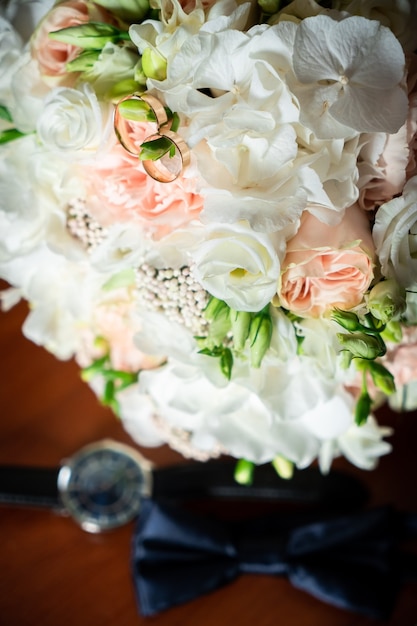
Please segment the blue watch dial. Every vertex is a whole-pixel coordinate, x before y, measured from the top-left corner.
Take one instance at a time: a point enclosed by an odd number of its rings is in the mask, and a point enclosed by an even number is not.
[[[61,467],[58,479],[58,486],[63,503],[67,512],[80,524],[83,529],[92,532],[99,532],[115,528],[128,522],[139,514],[142,497],[150,495],[151,485],[151,473],[149,463],[134,450],[121,444],[105,441],[84,448]]]

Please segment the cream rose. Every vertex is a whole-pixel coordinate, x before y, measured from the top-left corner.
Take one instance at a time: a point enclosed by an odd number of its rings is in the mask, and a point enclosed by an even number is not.
[[[231,308],[242,311],[259,311],[268,304],[275,293],[280,270],[280,263],[277,252],[269,236],[252,230],[246,223],[242,222],[235,225],[214,225],[207,227],[207,234],[206,238],[192,255],[196,265],[194,271],[195,277],[209,293],[226,302]]]
[[[85,157],[87,153],[95,153],[98,149],[104,138],[103,130],[107,123],[106,116],[110,112],[100,105],[93,90],[88,84],[84,84],[80,89],[76,89],[64,87],[59,87],[50,92],[45,99],[42,113],[38,119],[37,130],[39,138],[46,147],[53,151],[81,158]]]
[[[404,287],[408,288],[417,286],[417,260],[416,256],[417,244],[417,176],[415,176],[406,183],[402,196],[393,199],[380,207],[376,215],[373,231],[373,236],[383,275],[388,278],[394,278]]]
[[[325,314],[336,307],[344,310],[352,308],[360,303],[373,277],[373,264],[374,248],[369,221],[365,213],[355,204],[346,210],[344,217],[337,226],[329,226],[320,222],[307,210],[303,215],[300,227],[296,235],[288,242],[278,294],[280,304],[297,315],[315,317]]]

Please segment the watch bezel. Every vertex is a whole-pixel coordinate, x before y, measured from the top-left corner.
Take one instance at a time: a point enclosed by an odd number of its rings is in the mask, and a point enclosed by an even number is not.
[[[153,484],[152,475],[153,464],[138,451],[130,446],[111,439],[104,439],[84,446],[72,456],[63,460],[58,475],[57,483],[59,495],[66,513],[84,530],[91,533],[99,533],[114,529],[126,524],[138,515],[142,498],[151,496]],[[105,522],[106,524],[99,523],[93,516],[88,516],[85,512],[81,513],[74,501],[74,496],[70,494],[71,480],[77,468],[89,457],[93,459],[96,454],[102,454],[104,450],[126,457],[136,465],[141,475],[141,483],[138,487],[138,491],[136,504],[124,517],[122,522],[115,518],[114,523]]]

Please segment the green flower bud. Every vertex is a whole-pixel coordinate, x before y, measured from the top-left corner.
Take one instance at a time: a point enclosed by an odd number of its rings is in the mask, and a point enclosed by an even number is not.
[[[240,484],[246,485],[250,485],[253,481],[254,471],[254,463],[251,462],[244,459],[240,459],[237,463],[235,468],[234,475],[235,480]]]
[[[55,40],[82,48],[94,50],[101,50],[107,42],[111,42],[115,43],[121,40],[129,38],[128,33],[121,30],[109,24],[98,22],[90,22],[85,24],[70,27],[49,33],[49,37]]]
[[[353,356],[351,352],[347,350],[342,350],[340,354],[340,367],[347,370],[350,366],[352,362]]]
[[[143,70],[142,63],[142,59],[139,59],[134,69],[134,80],[143,86],[145,92],[146,88],[146,84],[147,78]]]
[[[273,328],[271,316],[268,313],[260,312],[251,320],[249,336],[251,355],[251,365],[255,368],[259,368],[263,358],[270,346]]]
[[[346,330],[353,332],[361,329],[362,327],[356,314],[350,311],[343,311],[338,309],[334,309],[331,314],[331,318],[340,325]]]
[[[144,73],[147,78],[155,79],[161,81],[166,79],[167,62],[165,58],[155,49],[149,47],[144,50],[142,57],[142,69]]]
[[[231,350],[228,348],[224,348],[221,353],[220,358],[220,368],[224,376],[229,380],[231,379],[232,370],[233,366],[233,356]]]
[[[143,122],[156,122],[156,118],[149,104],[143,100],[140,100],[136,98],[129,98],[119,103],[118,110],[122,117],[130,121],[142,123]],[[149,142],[147,143],[151,144],[154,142]]]
[[[294,471],[294,464],[287,459],[279,455],[273,459],[272,464],[275,470],[279,476],[283,479],[291,479],[293,475]]]
[[[243,350],[246,341],[249,335],[249,331],[252,317],[251,313],[247,312],[241,311],[230,310],[230,319],[232,328],[234,349],[239,350]]]
[[[277,13],[279,10],[281,4],[281,0],[258,0],[258,4],[263,12],[271,15]]]
[[[367,392],[363,392],[359,398],[355,410],[355,421],[358,426],[363,425],[367,420],[369,416],[371,411],[372,400]]]
[[[100,50],[84,50],[74,59],[66,64],[66,70],[69,72],[84,72],[92,68],[99,57],[101,52]]]
[[[390,395],[395,392],[396,388],[395,386],[394,377],[388,369],[381,364],[374,361],[369,363],[369,367],[368,368],[375,386],[382,390],[386,395]]]
[[[386,347],[382,341],[378,336],[368,335],[361,333],[350,334],[338,333],[337,336],[343,348],[350,351],[355,358],[361,358],[371,360],[384,355],[386,351]]]
[[[142,91],[143,85],[135,80],[133,79],[126,79],[117,82],[111,86],[111,88],[106,92],[105,97],[109,100],[117,104],[121,99],[133,93]]]
[[[406,294],[404,289],[393,279],[378,282],[372,289],[369,294],[367,302],[369,310],[375,318],[381,321],[385,324],[393,319],[400,316],[406,310]]]
[[[381,334],[384,341],[388,341],[396,343],[400,343],[402,339],[402,327],[400,322],[392,320],[386,326],[384,330]]]
[[[149,9],[149,4],[148,0],[94,0],[96,4],[100,5],[116,16],[128,22],[134,22],[136,23],[141,22],[146,15]]]

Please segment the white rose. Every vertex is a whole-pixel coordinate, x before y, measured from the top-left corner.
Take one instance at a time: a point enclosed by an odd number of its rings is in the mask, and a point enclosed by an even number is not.
[[[402,196],[393,199],[380,207],[377,212],[373,232],[373,236],[383,275],[388,278],[394,278],[403,286],[407,288],[415,288],[417,284],[417,260],[416,256],[417,242],[417,176],[410,179],[405,185]]]
[[[44,347],[60,359],[70,359],[78,348],[80,327],[84,319],[90,320],[94,295],[103,283],[103,277],[92,272],[83,263],[74,263],[53,252],[45,244],[39,246],[26,256],[17,257],[8,263],[0,264],[0,274],[12,284],[21,287],[22,296],[32,305],[22,328],[23,334],[33,342]]]
[[[193,271],[196,278],[207,291],[219,299],[225,301],[231,308],[242,311],[259,311],[269,303],[276,292],[280,269],[280,261],[278,257],[277,250],[282,253],[285,242],[281,241],[276,237],[278,244],[275,248],[270,237],[266,234],[255,232],[243,223],[233,225],[210,225],[206,230],[206,238],[192,254],[195,265]]]
[[[108,124],[109,110],[105,110],[99,102],[91,86],[85,83],[80,89],[61,87],[52,90],[45,99],[42,113],[38,119],[37,130],[39,138],[44,145],[53,151],[68,155],[72,158],[84,158],[89,154],[94,155],[99,149],[106,138],[106,122]]]
[[[6,0],[6,7],[0,7],[0,15],[4,15],[12,24],[24,41],[28,41],[37,25],[46,14],[52,7],[55,0]]]
[[[2,234],[0,245],[0,259],[4,261],[29,252],[46,240],[55,242],[64,238],[66,247],[74,245],[74,241],[69,239],[65,229],[65,216],[64,209],[70,190],[62,183],[66,173],[66,165],[59,159],[51,159],[50,153],[45,152],[40,148],[35,135],[30,135],[9,143],[2,148],[3,157],[0,161],[0,227]]]

